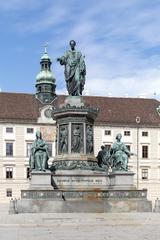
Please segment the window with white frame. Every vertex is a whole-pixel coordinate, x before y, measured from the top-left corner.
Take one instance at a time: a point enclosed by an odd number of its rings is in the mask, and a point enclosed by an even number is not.
[[[27,128],[26,131],[29,135],[30,134],[34,133],[34,128]]]
[[[142,170],[141,168],[141,175],[143,180],[147,180],[148,178],[148,169],[147,168],[143,168]]]
[[[6,167],[6,179],[12,179],[13,177],[13,167]]]
[[[6,142],[6,156],[13,156],[13,142]]]
[[[27,179],[30,178],[30,167],[27,167],[26,170],[26,177]]]
[[[6,189],[6,197],[12,197],[12,190],[13,189],[10,188]]]
[[[111,130],[104,130],[104,135],[110,136],[111,134]]]
[[[143,145],[142,148],[142,158],[148,158],[148,145]]]
[[[13,133],[13,127],[6,127],[6,133]]]
[[[148,137],[148,132],[146,131],[142,131],[142,136],[144,137]]]
[[[130,152],[131,150],[131,146],[127,144],[126,145],[127,148]]]
[[[130,136],[131,134],[131,132],[129,131],[124,131],[124,136]]]

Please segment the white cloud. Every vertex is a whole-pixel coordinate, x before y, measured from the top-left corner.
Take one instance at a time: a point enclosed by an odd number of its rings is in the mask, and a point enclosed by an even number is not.
[[[154,69],[155,68],[151,69],[148,69],[138,72],[137,73],[127,77],[105,78],[96,78],[88,79],[85,88],[89,90],[89,92],[93,94],[94,95],[99,95],[108,96],[110,92],[113,96],[125,96],[126,94],[129,96],[134,97],[142,95],[142,94],[147,97],[153,97],[155,91],[158,97],[160,97],[159,87],[160,77],[160,68]]]

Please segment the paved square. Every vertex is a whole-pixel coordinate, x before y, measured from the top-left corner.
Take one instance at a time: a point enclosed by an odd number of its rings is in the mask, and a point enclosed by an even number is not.
[[[1,209],[0,220],[0,240],[55,240],[101,240],[146,240],[160,240],[160,213],[113,213],[115,214],[107,213],[69,213],[49,214],[45,213],[43,214],[27,214],[9,215],[3,208],[3,213]]]

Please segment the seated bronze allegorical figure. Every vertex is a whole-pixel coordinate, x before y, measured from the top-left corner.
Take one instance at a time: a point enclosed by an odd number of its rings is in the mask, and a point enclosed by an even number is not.
[[[103,146],[102,144],[101,149],[98,153],[97,157],[96,157],[98,162],[98,166],[101,168],[105,168],[104,169],[108,170],[108,169],[110,165],[110,153],[109,149],[105,146]]]
[[[115,171],[128,171],[128,159],[131,155],[135,155],[132,153],[131,153],[123,142],[121,142],[122,135],[120,133],[116,135],[116,140],[113,144],[110,150],[111,160],[110,158],[111,166],[112,170]]]
[[[33,170],[42,171],[46,171],[47,168],[48,170],[48,165],[49,155],[48,148],[46,142],[42,139],[42,135],[40,131],[37,131],[36,134],[36,139],[33,143],[31,148],[31,152],[29,162],[30,167],[31,171]]]

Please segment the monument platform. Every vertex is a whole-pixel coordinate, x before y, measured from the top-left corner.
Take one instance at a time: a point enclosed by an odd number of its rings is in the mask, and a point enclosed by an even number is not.
[[[146,195],[147,197],[147,189],[141,190],[103,190],[105,191],[95,190],[90,191],[88,190],[75,190],[69,191],[53,190],[55,191],[47,190],[32,190],[26,191],[28,190],[22,190],[21,195],[21,200],[17,200],[16,205],[16,209],[18,213],[45,213],[43,212],[54,213],[85,212],[93,212],[97,213],[108,212],[152,212],[152,206],[151,202],[147,200]]]
[[[152,212],[152,202],[147,200],[147,189],[137,190],[133,184],[133,172],[116,172],[107,174],[103,172],[75,170],[59,170],[54,174],[44,173],[34,172],[30,188],[26,190],[21,190],[21,199],[15,201],[15,213],[35,213],[46,212],[50,213],[85,212],[92,212],[96,213],[105,212]],[[46,179],[46,188],[44,188],[43,180],[38,182],[42,184],[37,185],[38,187],[34,188],[40,175],[42,179],[48,176]],[[10,209],[10,212],[14,213],[14,209]],[[14,208],[14,202],[12,202],[12,208]],[[49,186],[49,181],[50,183],[50,189]]]
[[[137,190],[133,184],[133,172],[115,172],[109,173],[94,171],[76,169],[78,170],[57,170],[55,175],[48,171],[44,172],[34,171],[31,174],[31,180],[29,189],[25,190],[21,190],[21,200],[13,200],[11,203],[9,213],[58,213],[81,212],[90,212],[94,213],[111,212],[152,212],[152,202],[147,200],[147,189]]]

